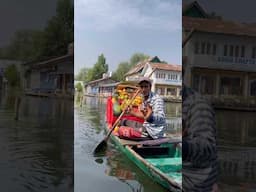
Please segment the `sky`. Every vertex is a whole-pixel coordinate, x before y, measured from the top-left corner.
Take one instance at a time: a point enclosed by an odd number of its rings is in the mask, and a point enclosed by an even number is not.
[[[5,1],[1,1],[0,8],[0,23],[1,27],[0,34],[0,47],[3,47],[9,44],[14,34],[18,30],[30,29],[37,30],[42,30],[46,26],[47,22],[52,16],[56,14],[56,6],[57,0],[45,0],[41,1],[29,0],[24,0],[20,1],[16,0],[7,0]]]
[[[256,11],[255,13],[256,1],[254,0],[197,0],[197,1],[202,7],[206,12],[216,12],[216,15],[219,15],[223,17],[223,19],[228,20],[243,22],[249,23],[256,22]],[[181,0],[185,3],[189,2],[193,2],[195,0]]]
[[[146,54],[152,57],[157,56],[161,59],[171,64],[181,64],[181,40],[182,36],[181,21],[181,10],[182,0],[106,0],[75,0],[75,16],[74,20],[75,26],[75,74],[77,74],[82,67],[91,68],[97,61],[99,55],[103,53],[106,58],[106,62],[109,66],[109,71],[115,71],[119,63],[125,61],[129,61],[130,57],[135,53],[141,53]]]

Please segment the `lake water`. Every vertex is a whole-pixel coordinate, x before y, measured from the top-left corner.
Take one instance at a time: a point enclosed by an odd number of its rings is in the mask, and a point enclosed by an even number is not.
[[[142,191],[144,192],[167,191],[157,184],[156,184],[139,169],[123,154],[118,151],[113,144],[109,144],[106,154],[99,158],[93,157],[92,152],[97,145],[104,137],[105,133],[104,129],[105,123],[105,104],[106,100],[87,97],[84,102],[81,108],[77,106],[75,109],[75,183],[75,191],[87,191],[97,192],[104,191],[108,192],[115,191]],[[256,136],[256,131],[255,127],[256,123],[255,113],[249,112],[244,112],[220,110],[216,111],[217,133],[219,168],[219,188],[223,191],[254,191],[256,188],[255,184],[256,162],[256,144],[255,140]],[[180,132],[181,126],[181,108],[180,104],[166,103],[166,110],[168,126],[170,132],[176,133]]]
[[[58,192],[72,191],[74,186],[73,177],[73,101],[69,100],[59,100],[44,98],[22,96],[21,99],[18,122],[14,120],[15,112],[15,103],[16,95],[0,92],[0,152],[1,156],[0,161],[0,175],[1,179],[0,181],[1,191],[16,192],[22,192],[33,191],[37,192],[52,191],[60,191]]]
[[[15,191],[23,192],[32,191],[40,192],[47,191],[73,191],[73,187],[76,191],[83,192],[84,191],[97,192],[127,191],[142,192],[165,192],[166,190],[159,185],[155,183],[138,168],[110,142],[106,153],[100,157],[95,157],[91,154],[97,145],[104,137],[105,133],[104,129],[105,125],[105,104],[106,100],[87,97],[84,101],[83,106],[76,105],[74,109],[72,100],[58,100],[54,99],[22,96],[18,121],[14,121],[15,111],[15,94],[0,93],[0,150],[1,156],[0,161],[1,191],[6,191],[10,192]],[[220,181],[219,185],[222,191],[255,191],[256,171],[256,131],[255,127],[256,123],[255,113],[249,112],[228,111],[218,110],[216,113],[218,136],[218,150]],[[166,103],[166,108],[168,127],[169,131],[173,133],[178,133],[181,129],[181,108],[180,104],[176,104]]]
[[[89,97],[87,97],[84,102],[83,107],[75,107],[75,157],[75,191],[106,192],[114,192],[112,191],[125,192],[131,191],[134,192],[166,192],[167,190],[155,183],[131,162],[124,154],[120,153],[113,144],[109,143],[106,153],[101,157],[95,157],[91,154],[97,145],[104,137],[105,133],[104,129],[105,125],[105,107],[106,99],[100,99]],[[169,127],[168,128],[173,133],[178,133],[181,129],[181,104],[168,104],[166,108]]]

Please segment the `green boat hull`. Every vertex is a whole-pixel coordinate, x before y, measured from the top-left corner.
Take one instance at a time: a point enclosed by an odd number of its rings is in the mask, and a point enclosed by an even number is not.
[[[181,182],[182,184],[182,175],[181,171],[182,167],[182,161],[180,149],[169,143],[163,144],[159,146],[153,147],[140,147],[127,145],[123,145],[120,140],[117,136],[111,135],[112,139],[121,151],[132,161],[146,174],[153,180],[169,190],[173,192],[178,192],[182,191]]]

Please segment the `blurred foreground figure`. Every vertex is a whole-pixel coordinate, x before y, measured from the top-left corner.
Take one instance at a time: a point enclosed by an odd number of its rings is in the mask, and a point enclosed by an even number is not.
[[[182,184],[184,192],[208,192],[217,191],[217,168],[216,133],[215,118],[215,114],[211,106],[202,96],[191,89],[183,85],[182,94],[182,136],[182,171],[183,177]]]

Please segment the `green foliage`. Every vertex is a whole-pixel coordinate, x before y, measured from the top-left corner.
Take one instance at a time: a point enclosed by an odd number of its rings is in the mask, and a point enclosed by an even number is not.
[[[2,47],[1,56],[3,58],[5,57],[9,59],[22,60],[34,60],[38,58],[42,53],[43,36],[43,32],[35,30],[19,30],[21,31],[16,31],[12,40],[10,44],[4,49]]]
[[[149,56],[142,53],[135,53],[135,55],[134,53],[130,59],[130,68],[136,66],[134,65],[138,64],[138,62],[142,61],[149,58]]]
[[[69,0],[58,0],[57,5],[56,11],[56,15],[51,18],[48,22],[46,27],[43,31],[33,30],[22,30],[16,31],[12,40],[10,44],[5,47],[0,49],[0,57],[3,58],[19,60],[28,61],[44,59],[50,57],[63,55],[67,53],[68,44],[74,42],[74,10],[72,2]]]
[[[56,16],[52,17],[49,21],[47,26],[44,31],[44,38],[43,52],[43,56],[58,56],[63,55],[67,53],[67,50],[68,44],[74,41],[74,9],[73,5],[70,0],[59,0],[57,6],[56,12],[57,12]]]
[[[91,68],[87,69],[88,68],[82,68],[78,74],[75,79],[78,80],[84,81],[85,83],[98,79],[102,78],[103,73],[107,73],[108,71],[108,64],[106,64],[106,59],[102,53],[98,58],[98,60],[96,64]],[[143,61],[148,58],[149,58],[149,56],[141,53],[136,53],[132,55],[129,62],[121,62],[118,66],[117,70],[113,73],[112,78],[113,80],[120,81],[124,81],[125,79],[125,75],[131,68],[131,67],[135,66],[138,62]]]
[[[97,64],[96,62],[93,67],[93,68],[88,69],[86,79],[85,77],[85,82],[87,82],[95,80],[102,78],[103,73],[107,73],[108,71],[108,64],[106,64],[106,59],[102,53],[98,58]]]
[[[124,75],[129,71],[130,67],[128,62],[121,62],[118,66],[117,70],[114,72],[112,78],[117,81],[124,81],[125,79]]]
[[[91,79],[89,79],[90,81],[102,78],[102,76],[103,74],[108,72],[108,64],[106,64],[106,60],[103,54],[101,54],[98,58],[98,60],[96,64],[95,64],[93,68],[92,73],[93,77],[92,75]]]
[[[14,87],[16,87],[20,85],[20,83],[19,85],[20,81],[19,74],[17,70],[16,65],[13,64],[7,67],[5,72],[4,75],[8,82],[9,86]]]
[[[81,83],[79,81],[75,86],[75,87],[78,92],[82,92],[83,91],[83,87]]]
[[[112,78],[117,81],[124,81],[125,79],[125,74],[133,67],[141,61],[145,61],[144,60],[149,58],[149,56],[142,53],[136,53],[132,55],[129,62],[121,62],[118,66],[117,70],[114,72]]]
[[[108,72],[108,64],[106,64],[106,59],[102,53],[98,58],[97,64],[96,62],[92,68],[82,68],[79,72],[77,76],[75,78],[76,80],[80,80],[85,82],[85,83],[102,78],[102,76],[103,74]]]
[[[81,68],[83,69],[80,69],[79,73],[75,76],[75,80],[82,81],[84,81],[85,82],[87,77],[88,71],[90,69],[85,68]]]

